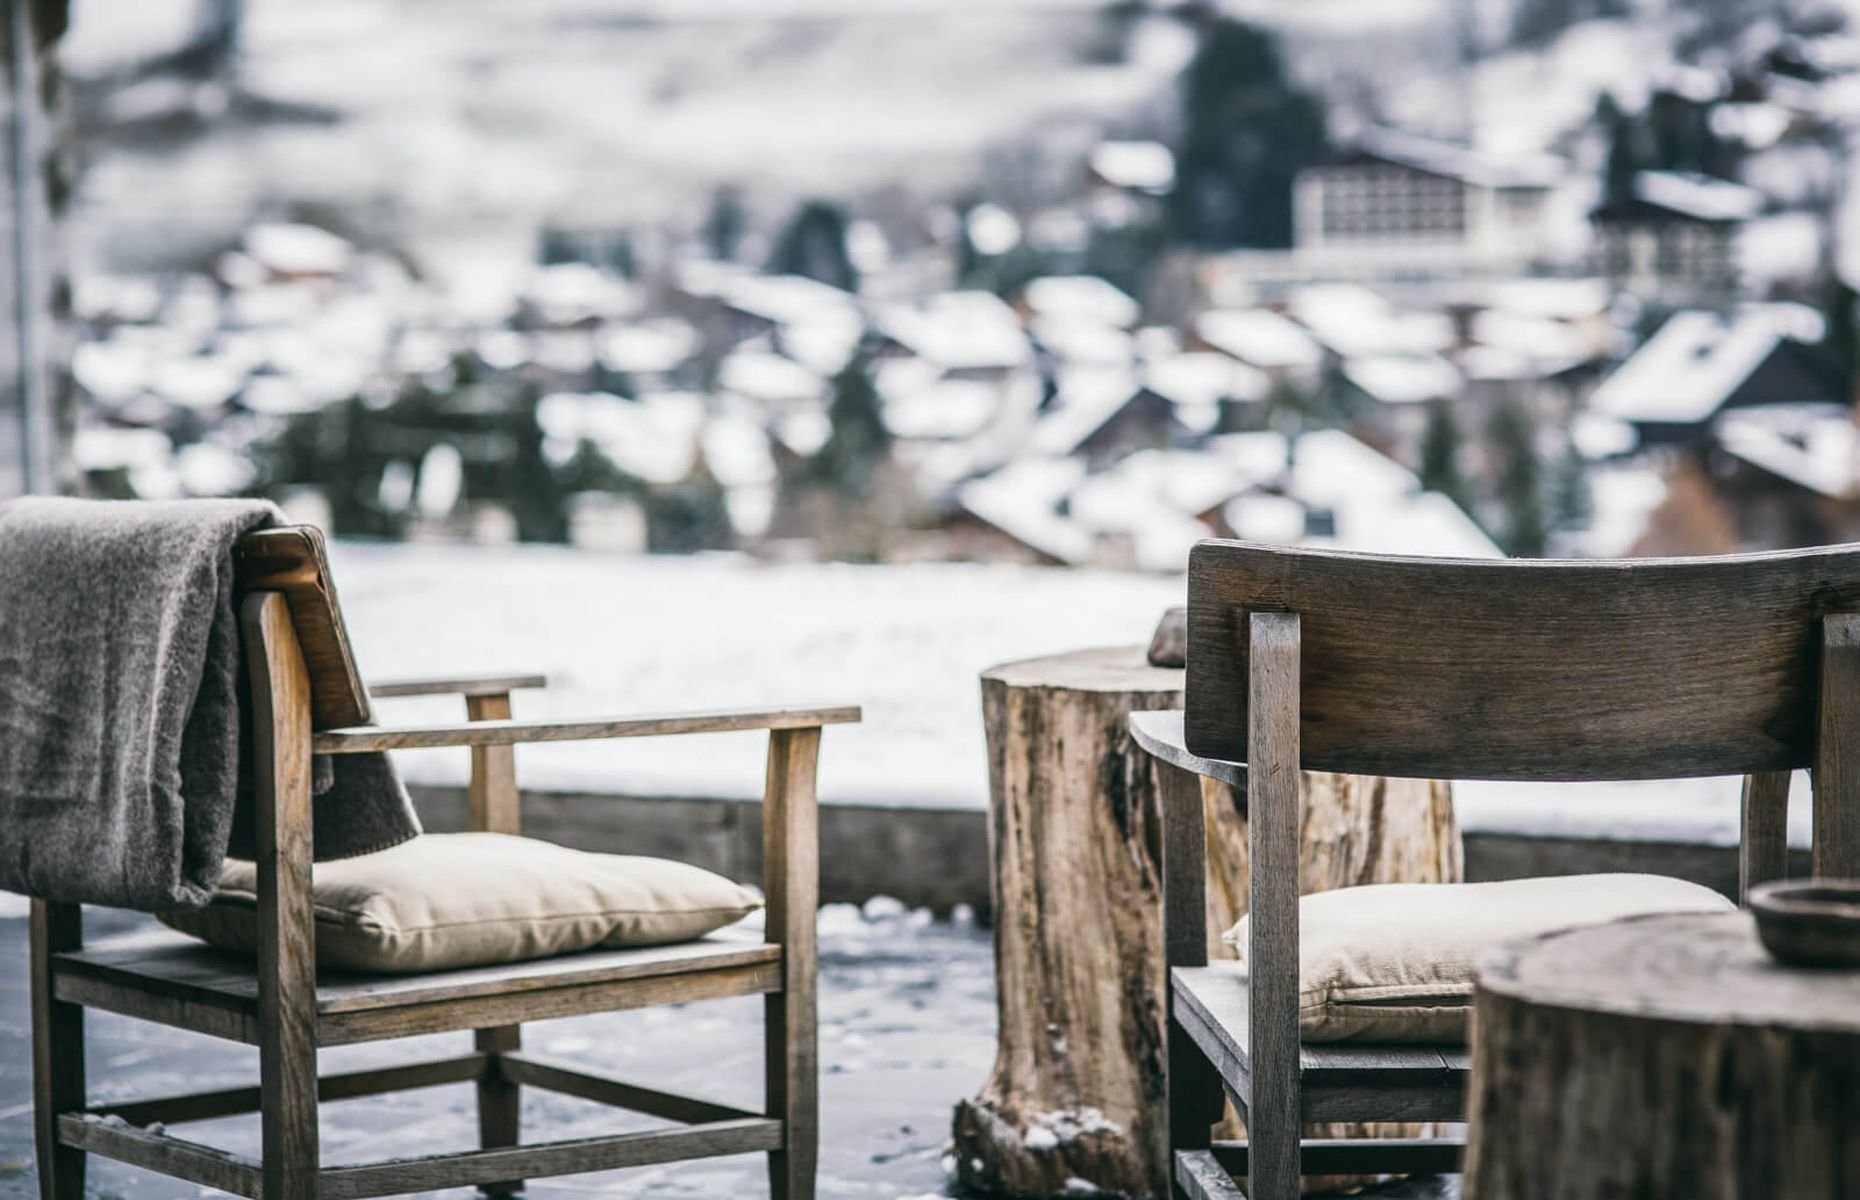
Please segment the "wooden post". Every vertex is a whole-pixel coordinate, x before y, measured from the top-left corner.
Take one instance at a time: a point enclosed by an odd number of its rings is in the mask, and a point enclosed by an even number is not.
[[[86,1155],[83,1151],[60,1143],[57,1128],[58,1115],[82,1110],[86,1104],[83,1008],[53,998],[52,954],[81,948],[81,911],[79,905],[33,899],[30,911],[30,974],[36,1157],[41,1200],[84,1200]]]
[[[1257,612],[1250,615],[1249,735],[1248,739],[1249,923],[1248,961],[1250,1094],[1248,1098],[1248,1200],[1294,1200],[1300,1189],[1301,1104],[1299,979],[1300,701],[1300,622],[1297,614]]]
[[[1787,814],[1791,777],[1790,772],[1769,772],[1745,776],[1741,801],[1739,902],[1747,903],[1750,890],[1759,884],[1788,878]]]
[[[764,808],[763,878],[768,939],[782,946],[782,989],[765,997],[765,1028],[767,1113],[783,1121],[783,1149],[769,1153],[770,1200],[814,1200],[818,1141],[817,981],[818,835],[816,768],[821,730],[815,727],[771,731]]]
[[[474,1048],[489,1057],[475,1091],[481,1148],[519,1145],[521,1130],[521,1087],[506,1076],[500,1055],[521,1050],[522,1032],[520,1024],[475,1029]],[[472,746],[468,804],[468,828],[472,831],[518,835],[521,827],[520,798],[515,776],[514,745]],[[465,696],[468,721],[507,720],[513,715],[509,693]],[[480,1190],[488,1195],[507,1195],[524,1187],[521,1179],[481,1185]]]
[[[1177,792],[1166,767],[1133,743],[1128,717],[1134,711],[1182,708],[1184,671],[1149,666],[1142,645],[1077,652],[996,666],[980,680],[991,784],[989,836],[997,980],[998,1042],[994,1067],[979,1093],[959,1103],[952,1122],[960,1182],[984,1194],[1044,1199],[1080,1179],[1112,1194],[1165,1197],[1173,1183],[1167,1148],[1171,1121],[1192,1132],[1200,1114],[1172,1099],[1164,981],[1170,956],[1190,954],[1188,930],[1202,933],[1206,958],[1233,958],[1219,936],[1246,913],[1249,871],[1247,803],[1230,786],[1207,779]],[[1440,781],[1302,773],[1299,878],[1307,891],[1385,882],[1458,882],[1463,872],[1449,786]],[[1192,813],[1184,827],[1202,832],[1206,915],[1199,923],[1188,916],[1166,855],[1187,848],[1166,813]],[[1425,1126],[1334,1126],[1313,1136],[1421,1136]],[[1311,1178],[1304,1186],[1346,1186],[1355,1181]],[[1213,1137],[1240,1136],[1228,1121]]]
[[[250,673],[254,723],[258,892],[257,941],[263,1197],[267,1200],[315,1200],[319,1157],[317,1100],[315,938],[311,900],[312,825],[311,816],[310,694],[307,670],[283,596],[260,591],[247,597],[241,613]]]
[[[1823,634],[1818,733],[1813,777],[1814,797],[1812,866],[1816,877],[1860,878],[1860,742],[1860,646],[1860,615],[1836,614],[1822,619]]]

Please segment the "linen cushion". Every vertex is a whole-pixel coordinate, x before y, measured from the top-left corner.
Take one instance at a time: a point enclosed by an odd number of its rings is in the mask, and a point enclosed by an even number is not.
[[[695,939],[745,916],[762,905],[755,893],[702,868],[663,859],[584,852],[532,839],[493,833],[426,834],[380,853],[316,864],[312,877],[317,961],[323,967],[382,973],[410,973],[531,959],[590,949],[653,945]],[[224,950],[256,952],[256,868],[252,862],[228,859],[216,898],[204,908],[163,913],[163,922]]]
[[[1696,884],[1655,875],[1605,874],[1465,884],[1384,884],[1353,887],[1304,895],[1300,902],[1300,1025],[1304,1041],[1465,1043],[1473,1000],[1474,963],[1483,950],[1500,942],[1574,926],[1603,923],[1640,914],[1729,911],[1736,906],[1717,893]],[[1223,939],[1245,958],[1248,921],[1244,917]]]

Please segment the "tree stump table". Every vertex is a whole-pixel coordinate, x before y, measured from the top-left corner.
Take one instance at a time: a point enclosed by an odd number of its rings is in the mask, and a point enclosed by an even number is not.
[[[981,676],[991,780],[990,842],[999,1021],[997,1062],[981,1094],[957,1106],[953,1125],[958,1174],[964,1184],[1007,1197],[1049,1197],[1084,1185],[1128,1196],[1169,1196],[1164,1103],[1164,1002],[1158,768],[1130,739],[1126,717],[1133,711],[1182,707],[1184,671],[1149,666],[1142,646],[1088,651],[1003,665]],[[1451,882],[1461,879],[1461,845],[1446,784],[1421,780],[1390,780],[1309,772],[1305,774],[1301,884],[1306,892],[1376,882]],[[1247,839],[1244,799],[1215,781],[1203,781],[1208,834],[1210,955],[1233,957],[1218,938],[1246,909]],[[1417,1127],[1377,1127],[1412,1137]]]
[[[1466,1195],[1477,1200],[1580,1200],[1587,1197],[1684,1197],[1688,1200],[1832,1200],[1860,1196],[1860,971],[1800,969],[1779,965],[1763,951],[1747,914],[1642,917],[1515,942],[1486,958],[1477,995]]]

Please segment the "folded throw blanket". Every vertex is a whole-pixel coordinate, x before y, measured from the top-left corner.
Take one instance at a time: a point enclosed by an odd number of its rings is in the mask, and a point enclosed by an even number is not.
[[[251,808],[250,792],[240,792],[243,737],[240,697],[244,666],[234,596],[234,544],[247,531],[278,523],[281,513],[270,503],[242,500],[123,502],[28,498],[0,505],[0,888],[51,899],[155,911],[206,904],[215,891],[241,808]],[[356,757],[333,770],[319,760],[318,777],[328,788],[313,803],[317,858],[344,858],[396,845],[420,831],[410,800],[385,755]]]

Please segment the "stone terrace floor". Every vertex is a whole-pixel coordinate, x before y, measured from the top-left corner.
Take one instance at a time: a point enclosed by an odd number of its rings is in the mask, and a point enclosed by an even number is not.
[[[822,1199],[921,1200],[952,1194],[945,1165],[951,1106],[980,1087],[992,1063],[994,1022],[992,962],[988,933],[968,925],[938,922],[875,900],[864,911],[833,905],[822,913],[821,1035],[823,1128],[819,1193]],[[760,1002],[751,997],[526,1026],[526,1043],[538,1051],[588,1062],[627,1077],[755,1108],[760,1097]],[[255,1050],[106,1014],[89,1017],[92,1096],[148,1095],[235,1085],[256,1078]],[[471,1147],[477,1134],[468,1084],[325,1105],[322,1128],[325,1162],[350,1162]],[[0,917],[0,1200],[37,1196],[31,1128],[25,919]],[[767,1195],[760,1155],[535,1181],[526,1193],[537,1200],[597,1195],[695,1200]],[[558,1138],[618,1131],[647,1121],[574,1099],[525,1089],[524,1128]],[[119,1200],[189,1200],[212,1192],[93,1157],[89,1193]],[[464,1034],[325,1050],[325,1071],[458,1053]],[[254,1156],[259,1148],[255,1116],[189,1124],[186,1136]],[[1445,1181],[1416,1181],[1379,1190],[1383,1198],[1447,1200],[1455,1190]],[[97,937],[137,926],[147,918],[97,910],[87,914],[87,933]]]

